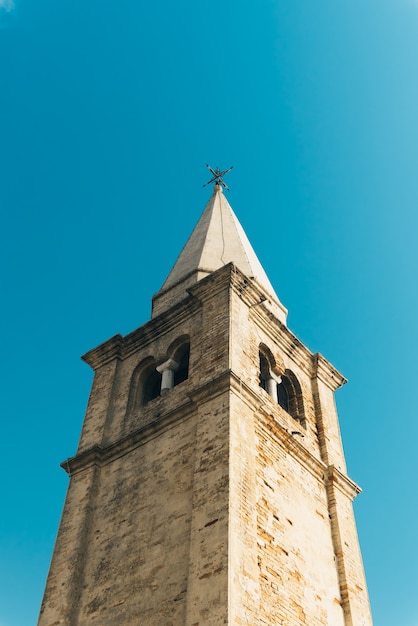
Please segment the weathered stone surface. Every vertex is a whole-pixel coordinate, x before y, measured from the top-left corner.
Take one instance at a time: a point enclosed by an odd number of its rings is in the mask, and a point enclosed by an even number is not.
[[[96,373],[76,456],[62,464],[70,474],[70,483],[38,626],[139,626],[204,626],[208,625],[297,626],[371,626],[372,622],[351,502],[360,489],[347,477],[333,393],[345,380],[321,355],[313,355],[266,306],[260,286],[230,263],[193,285],[184,299],[128,336],[115,338],[84,356]],[[141,372],[168,360],[181,337],[190,342],[189,378],[146,403],[141,403]],[[260,345],[271,354],[278,372],[292,372],[299,385],[298,401],[304,412],[296,420],[260,387]]]

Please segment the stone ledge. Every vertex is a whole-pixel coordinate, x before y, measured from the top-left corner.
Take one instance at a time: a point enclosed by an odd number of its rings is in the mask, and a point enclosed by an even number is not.
[[[108,363],[116,358],[121,359],[123,358],[123,349],[124,339],[122,335],[118,334],[103,343],[89,351],[81,357],[84,362],[91,366],[94,371],[99,367]]]
[[[362,489],[353,481],[349,477],[345,475],[333,465],[328,467],[328,472],[327,474],[329,483],[334,485],[342,492],[353,500],[357,495],[361,493]]]
[[[330,389],[334,391],[347,383],[347,379],[336,369],[331,364],[325,357],[319,353],[313,354],[314,375],[327,385]]]
[[[275,345],[281,349],[294,360],[297,365],[311,377],[312,371],[311,362],[313,354],[292,332],[292,331],[275,316],[265,306],[261,306],[256,308],[251,309],[251,315],[255,324],[256,324],[262,329]]]
[[[141,428],[115,442],[103,447],[97,445],[85,450],[61,463],[61,467],[71,476],[93,465],[102,466],[127,453],[158,435],[161,432],[171,427],[179,420],[186,419],[195,411],[197,403],[208,401],[231,389],[231,372],[228,370],[214,379],[187,394],[188,400],[162,415],[157,417]]]
[[[170,310],[149,321],[125,336],[119,334],[89,351],[80,358],[95,370],[117,358],[122,361],[127,358],[136,351],[139,347],[143,347],[154,342],[156,338],[164,334],[168,331],[184,323],[185,317],[189,317],[194,314],[199,306],[200,306],[196,299],[189,296]]]
[[[362,491],[358,485],[333,465],[327,466],[324,462],[317,458],[310,452],[283,426],[269,413],[265,409],[265,407],[260,407],[259,414],[263,419],[263,425],[277,440],[281,442],[286,451],[296,459],[314,476],[328,486],[333,485],[352,500]]]
[[[283,445],[284,449],[296,459],[314,476],[319,480],[324,481],[327,475],[327,467],[325,463],[316,457],[291,434],[287,429],[277,421],[273,415],[266,411],[265,407],[260,407],[259,415],[265,428]]]
[[[163,416],[158,416],[150,423],[115,442],[109,445],[104,447],[96,445],[64,461],[60,466],[71,476],[93,465],[103,466],[122,456],[127,454],[136,448],[156,437],[159,433],[172,427],[177,421],[189,418],[194,410],[194,407],[190,401],[181,405],[174,410],[167,413]]]

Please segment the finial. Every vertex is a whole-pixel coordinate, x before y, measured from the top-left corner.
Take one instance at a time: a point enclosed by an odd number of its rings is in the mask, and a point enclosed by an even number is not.
[[[222,179],[229,171],[233,169],[233,166],[223,171],[222,172],[218,166],[215,170],[206,163],[206,167],[209,169],[213,176],[208,182],[203,185],[204,187],[214,182],[215,186],[219,186],[220,188],[224,187],[225,189],[229,190],[229,188]]]

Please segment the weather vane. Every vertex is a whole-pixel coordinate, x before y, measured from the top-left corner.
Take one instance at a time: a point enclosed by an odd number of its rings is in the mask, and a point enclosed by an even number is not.
[[[206,167],[209,169],[213,176],[208,182],[203,185],[203,187],[204,187],[212,183],[215,183],[215,185],[220,185],[224,187],[225,189],[229,190],[229,188],[224,182],[222,179],[229,171],[233,169],[233,165],[227,169],[223,171],[222,172],[218,166],[215,170],[207,164],[206,163]]]

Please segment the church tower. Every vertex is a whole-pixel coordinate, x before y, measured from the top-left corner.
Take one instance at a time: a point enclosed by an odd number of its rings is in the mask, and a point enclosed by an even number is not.
[[[286,313],[224,194],[221,181],[217,179],[211,199],[160,291],[153,297],[152,320],[125,337],[118,334],[82,357],[96,372],[76,455],[62,463],[70,481],[38,624],[44,626],[371,626],[372,620],[351,501],[361,490],[347,475],[333,393],[347,381],[322,355],[311,353],[286,326]]]

